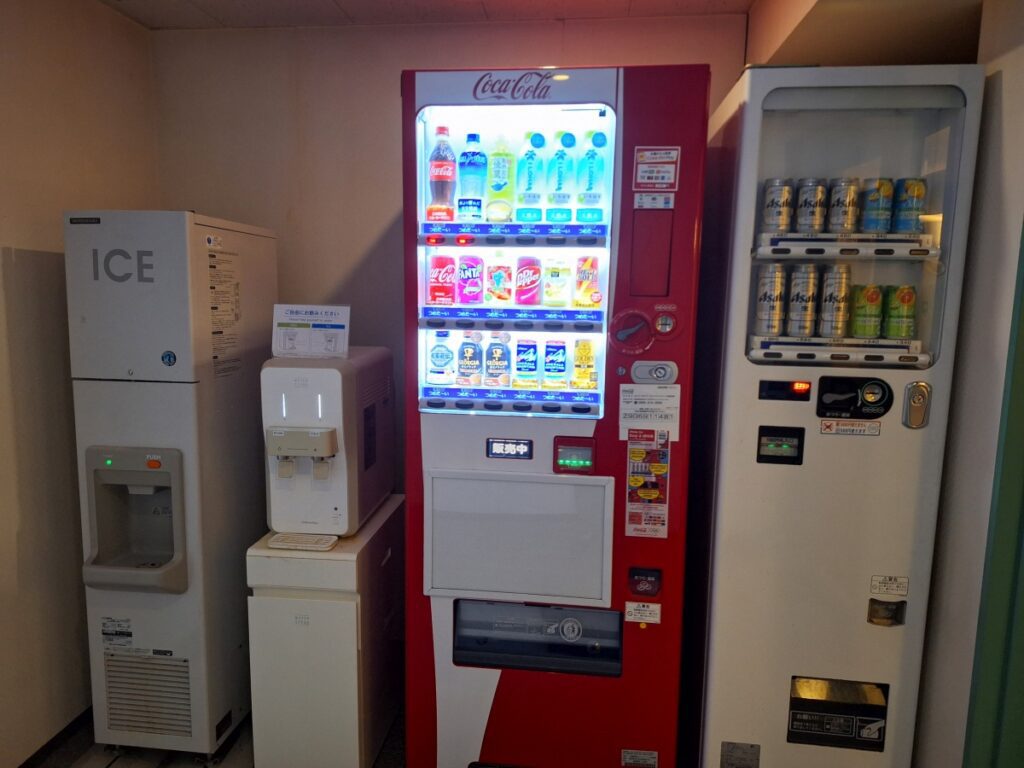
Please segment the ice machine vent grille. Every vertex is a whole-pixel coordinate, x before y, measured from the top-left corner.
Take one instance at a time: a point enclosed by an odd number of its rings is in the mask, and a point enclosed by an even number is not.
[[[105,657],[105,675],[109,729],[190,737],[192,733],[189,670],[189,660],[149,656],[133,656],[109,653]]]

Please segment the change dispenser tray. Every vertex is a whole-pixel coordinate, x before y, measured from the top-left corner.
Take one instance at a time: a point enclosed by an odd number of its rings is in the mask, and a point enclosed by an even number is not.
[[[83,578],[87,586],[102,589],[149,591],[180,594],[186,591],[188,584],[185,550],[185,522],[181,452],[175,449],[92,446],[86,449],[85,464],[88,492],[88,521],[92,546],[83,566]]]

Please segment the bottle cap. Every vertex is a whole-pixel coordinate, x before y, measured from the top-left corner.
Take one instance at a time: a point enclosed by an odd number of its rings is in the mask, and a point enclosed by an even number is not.
[[[480,139],[479,133],[467,133],[467,142],[475,142],[479,143]]]
[[[435,134],[437,136],[449,136],[449,130],[447,126],[437,126]]]
[[[541,133],[535,132],[530,136],[530,142],[533,147],[539,149],[543,147],[546,142],[544,137]]]
[[[566,148],[570,148],[574,147],[576,143],[576,139],[574,135],[570,132],[565,132],[561,138],[561,142],[562,146]]]
[[[594,147],[599,148],[606,146],[607,142],[607,136],[602,132],[596,132],[592,138],[592,143]]]

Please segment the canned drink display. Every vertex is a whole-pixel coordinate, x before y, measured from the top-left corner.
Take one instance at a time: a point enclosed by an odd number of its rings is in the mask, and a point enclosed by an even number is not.
[[[511,303],[513,296],[513,268],[511,264],[506,262],[488,263],[485,269],[485,291],[484,300],[495,305],[505,305]]]
[[[782,263],[771,263],[759,266],[755,301],[756,307],[755,312],[754,333],[763,336],[781,336],[784,330],[785,310],[786,270]]]
[[[859,188],[859,179],[850,177],[832,179],[829,201],[828,228],[830,233],[851,234],[857,231],[858,216],[857,212]]]
[[[508,333],[498,332],[492,332],[490,342],[484,354],[484,375],[483,382],[485,386],[494,387],[506,387],[510,385],[512,363],[510,357],[510,351],[508,343],[510,337]]]
[[[480,386],[483,378],[483,352],[481,344],[482,334],[475,331],[467,331],[459,348],[457,357],[456,370],[456,384],[460,386]]]
[[[428,274],[426,304],[431,305],[454,305],[456,297],[456,259],[452,256],[437,255],[430,257],[428,264]]]
[[[598,379],[592,339],[578,339],[575,343],[573,362],[573,369],[571,385],[574,389],[588,390],[598,388]]]
[[[545,343],[543,377],[543,387],[547,389],[564,389],[567,385],[567,353],[565,340],[550,340]]]
[[[517,261],[514,298],[516,304],[521,306],[540,305],[542,296],[542,266],[540,258],[531,256],[521,256]]]
[[[538,384],[538,360],[537,341],[530,339],[519,339],[516,344],[513,377],[513,387],[522,388],[536,388]]]
[[[817,266],[813,264],[798,264],[793,267],[790,275],[787,314],[786,332],[788,336],[802,338],[813,337],[815,330],[815,325],[818,290],[818,277]]]
[[[802,233],[820,233],[825,230],[828,208],[828,187],[825,179],[815,178],[805,178],[799,180],[797,192],[796,209],[796,231]]]
[[[894,189],[892,180],[887,178],[871,178],[862,180],[860,196],[860,231],[867,233],[886,233],[890,231],[892,214]]]
[[[558,259],[547,264],[544,269],[543,276],[543,305],[550,307],[566,307],[570,302],[573,278],[571,269],[564,260]]]
[[[477,304],[483,302],[485,278],[483,260],[480,256],[464,255],[459,257],[456,290],[457,302],[464,305]]]
[[[818,325],[818,336],[826,338],[839,338],[847,336],[849,327],[850,265],[846,264],[825,265],[821,274],[820,309]]]
[[[885,302],[884,337],[892,339],[911,339],[916,337],[916,305],[917,297],[915,285],[900,285],[898,286],[886,286],[885,291]]]
[[[851,317],[852,335],[856,338],[871,339],[880,337],[883,311],[883,288],[877,284],[853,285],[852,296],[852,310]]]
[[[450,347],[451,341],[451,332],[447,330],[440,330],[428,334],[428,366],[426,376],[426,383],[434,385],[452,385],[455,380],[455,354]]]
[[[765,181],[762,211],[762,224],[761,231],[765,233],[784,233],[790,231],[793,205],[793,187],[790,179],[776,178],[770,178]]]
[[[896,181],[894,196],[894,210],[892,222],[892,231],[902,233],[920,233],[923,229],[919,216],[923,213],[927,189],[925,180],[921,178],[901,178]]]
[[[584,256],[577,259],[574,291],[573,306],[577,308],[597,308],[601,305],[602,297],[599,282],[599,262],[597,256]]]

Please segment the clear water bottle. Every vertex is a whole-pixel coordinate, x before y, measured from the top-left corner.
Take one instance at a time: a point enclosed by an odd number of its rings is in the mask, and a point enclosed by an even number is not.
[[[459,155],[458,168],[459,194],[456,207],[458,219],[462,221],[478,221],[483,219],[483,205],[488,164],[487,155],[481,150],[479,133],[468,133],[465,150]]]
[[[542,133],[530,132],[518,158],[516,174],[516,202],[515,219],[519,222],[529,223],[542,221],[542,215],[544,199],[544,173],[545,163],[544,150],[546,141]]]
[[[558,146],[547,165],[546,181],[547,191],[547,209],[545,213],[546,221],[554,223],[566,223],[572,221],[572,208],[575,184],[574,168],[576,139],[572,132],[562,132],[556,135]]]
[[[576,187],[576,198],[577,206],[576,217],[578,222],[600,222],[603,217],[603,210],[605,199],[605,164],[604,149],[607,144],[607,137],[603,132],[597,131],[590,138],[591,145],[580,160],[577,168]]]

